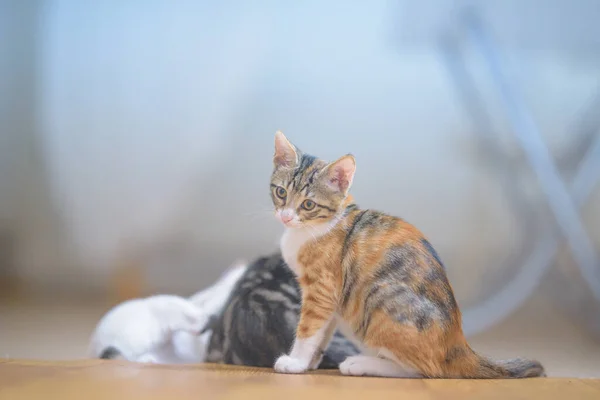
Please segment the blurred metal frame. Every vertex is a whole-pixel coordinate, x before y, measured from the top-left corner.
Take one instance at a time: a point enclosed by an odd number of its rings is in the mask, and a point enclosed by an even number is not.
[[[538,180],[556,220],[559,229],[568,242],[577,265],[596,299],[600,301],[600,265],[592,243],[579,216],[579,211],[600,179],[600,136],[596,135],[594,141],[581,161],[569,189],[564,183],[534,120],[515,87],[506,76],[498,51],[475,8],[466,6],[460,16],[459,25],[473,42],[484,59],[490,71],[493,82],[500,94],[515,136],[524,152],[530,165]],[[539,235],[520,271],[509,284],[478,306],[466,309],[463,315],[466,334],[470,335],[485,331],[511,314],[529,298],[545,274],[553,265],[561,235],[554,229],[546,229]],[[479,97],[476,87],[460,55],[458,41],[446,36],[442,40],[442,49],[447,67],[460,89],[464,100],[468,101],[472,113],[484,127],[492,127],[481,101],[472,102]],[[493,132],[489,129],[483,129],[490,136]]]

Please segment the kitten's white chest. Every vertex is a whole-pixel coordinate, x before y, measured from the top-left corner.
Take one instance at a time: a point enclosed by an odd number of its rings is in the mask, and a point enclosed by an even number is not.
[[[336,225],[339,219],[335,217],[332,221],[322,224],[309,227],[299,228],[288,228],[285,230],[280,242],[280,248],[284,259],[290,268],[296,275],[301,275],[303,266],[298,261],[298,255],[300,250],[303,245],[311,241],[314,241],[326,234]]]
[[[280,246],[283,258],[292,271],[297,275],[300,275],[302,268],[298,261],[298,254],[301,247],[306,243],[313,238],[306,229],[297,228],[295,229],[286,229],[280,241]]]

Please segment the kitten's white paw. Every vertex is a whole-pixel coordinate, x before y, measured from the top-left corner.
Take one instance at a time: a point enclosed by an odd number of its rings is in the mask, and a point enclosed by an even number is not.
[[[366,371],[362,356],[348,356],[339,366],[340,373],[344,375],[355,376],[362,376],[367,375],[367,371]]]
[[[154,355],[150,354],[145,354],[140,356],[135,360],[140,363],[158,364],[160,363],[159,361]]]
[[[274,366],[275,371],[279,373],[297,374],[305,372],[308,368],[308,364],[302,360],[295,358],[293,358],[287,355],[284,355],[278,358]]]
[[[339,365],[340,372],[344,375],[357,376],[374,376],[396,378],[414,378],[419,377],[419,374],[414,370],[393,361],[372,356],[359,355],[346,358],[346,360]]]

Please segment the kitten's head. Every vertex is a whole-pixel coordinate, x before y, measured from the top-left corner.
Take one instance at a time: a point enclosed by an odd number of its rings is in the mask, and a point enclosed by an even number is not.
[[[330,221],[343,211],[356,168],[354,157],[349,154],[331,163],[303,153],[289,141],[281,132],[276,132],[275,140],[274,169],[271,178],[271,195],[277,216],[282,223],[288,227],[297,227],[318,224]]]

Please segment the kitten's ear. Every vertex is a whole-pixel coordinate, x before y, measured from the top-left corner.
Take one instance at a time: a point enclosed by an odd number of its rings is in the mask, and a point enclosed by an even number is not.
[[[355,158],[350,154],[348,154],[327,166],[325,171],[327,182],[334,189],[346,194],[351,187],[356,168]]]
[[[294,145],[289,141],[281,131],[277,131],[275,135],[275,152],[273,160],[275,166],[280,167],[291,168],[295,166],[297,162],[297,152]]]

